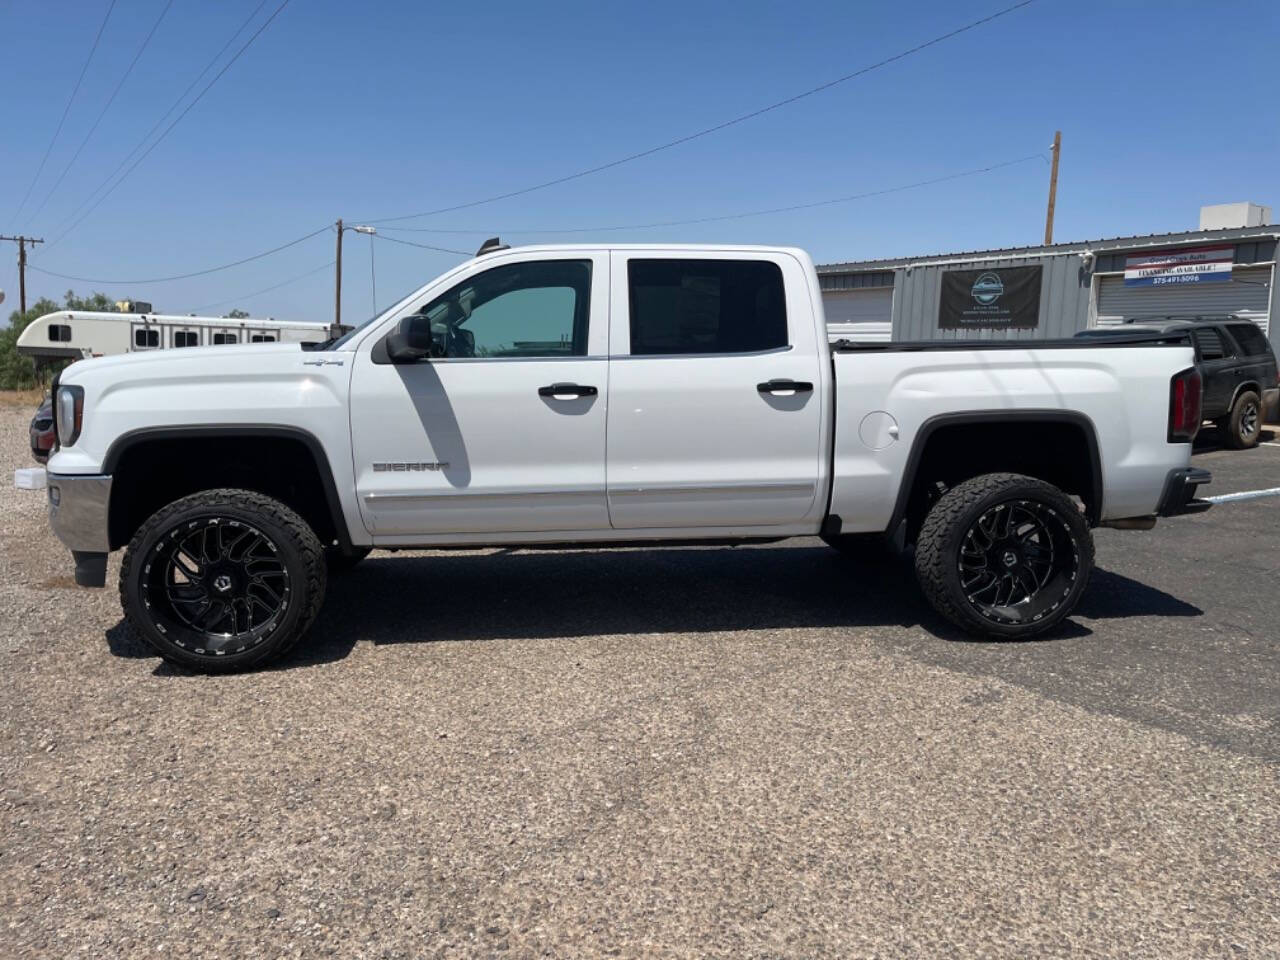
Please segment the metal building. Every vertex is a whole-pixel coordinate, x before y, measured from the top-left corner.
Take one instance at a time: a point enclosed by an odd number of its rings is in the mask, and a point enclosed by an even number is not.
[[[1252,319],[1266,331],[1275,305],[1276,251],[1280,228],[1269,225],[1270,209],[1250,204],[1203,208],[1200,230],[1028,247],[822,265],[818,269],[830,335],[863,340],[990,339],[1035,339],[1067,337],[1085,328],[1143,316],[1235,313]],[[1220,227],[1223,216],[1248,225]]]

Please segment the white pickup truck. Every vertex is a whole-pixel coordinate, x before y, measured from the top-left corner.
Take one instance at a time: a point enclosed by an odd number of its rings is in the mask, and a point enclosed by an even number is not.
[[[372,549],[508,545],[599,546],[696,542],[738,543],[817,535],[838,548],[869,534],[911,549],[922,590],[939,612],[968,632],[1017,639],[1051,629],[1070,613],[1085,588],[1093,561],[1091,526],[1147,529],[1161,516],[1207,508],[1193,493],[1210,475],[1188,465],[1200,418],[1200,384],[1190,345],[1178,334],[1035,342],[828,343],[818,280],[809,256],[795,248],[710,246],[546,246],[511,249],[488,243],[482,253],[415,291],[372,320],[312,350],[286,344],[199,348],[87,360],[66,369],[56,385],[57,448],[48,464],[51,526],[73,553],[78,584],[103,586],[108,552],[125,547],[119,585],[127,620],[162,656],[198,670],[227,670],[261,663],[300,640],[321,608],[327,577]]]

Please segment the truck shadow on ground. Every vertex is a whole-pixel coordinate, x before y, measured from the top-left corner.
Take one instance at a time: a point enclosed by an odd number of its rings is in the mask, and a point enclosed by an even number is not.
[[[976,642],[935,615],[919,591],[908,561],[886,555],[847,557],[821,546],[730,548],[686,548],[557,552],[525,551],[398,558],[375,554],[349,573],[331,580],[324,608],[310,636],[278,668],[309,666],[344,659],[358,641],[380,644],[445,642],[810,628],[920,627],[944,640]],[[1092,620],[1147,616],[1185,617],[1202,615],[1202,610],[1160,590],[1107,570],[1096,570],[1076,614]],[[119,624],[106,633],[111,652],[124,657],[153,656]],[[1088,636],[1092,631],[1072,619],[1038,643]],[[181,672],[165,664],[157,672]]]
[[[1193,453],[1200,454],[1231,449],[1227,445],[1220,429],[1215,426],[1210,425],[1202,428],[1196,437],[1193,446]],[[1259,443],[1275,442],[1278,434],[1271,428],[1264,428],[1259,435]]]

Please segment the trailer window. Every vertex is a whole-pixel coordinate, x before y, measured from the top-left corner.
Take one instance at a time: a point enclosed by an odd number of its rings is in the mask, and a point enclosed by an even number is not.
[[[238,341],[237,335],[228,333],[214,333],[212,343],[215,345],[236,344]]]
[[[155,329],[139,328],[134,331],[134,346],[138,349],[149,349],[159,347],[159,331]]]
[[[50,342],[70,342],[72,338],[71,331],[71,326],[68,324],[51,324],[48,328],[48,337]]]
[[[173,332],[173,345],[175,348],[188,347],[194,347],[199,345],[199,336],[198,331],[188,331],[178,330]]]
[[[255,334],[251,336],[250,342],[254,343],[269,342],[276,342],[276,336],[269,334]]]
[[[784,347],[787,343],[787,325],[782,272],[776,264],[766,261],[631,259],[628,265],[630,316],[631,355],[725,354],[758,352]]]

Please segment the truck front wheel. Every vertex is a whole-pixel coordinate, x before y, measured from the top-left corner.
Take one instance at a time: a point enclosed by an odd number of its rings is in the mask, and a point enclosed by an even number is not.
[[[1079,507],[1059,489],[1043,481],[1016,474],[999,473],[980,476],[958,484],[939,499],[927,516],[917,542],[915,560],[916,574],[927,599],[943,616],[967,632],[997,639],[1024,639],[1051,630],[1071,613],[1085,589],[1094,561],[1093,539]]]
[[[159,509],[138,530],[127,548],[120,572],[121,601],[130,626],[165,659],[200,672],[227,672],[259,665],[287,651],[304,635],[320,609],[326,585],[324,549],[307,523],[289,507],[265,495],[241,489],[215,489],[190,495]]]

